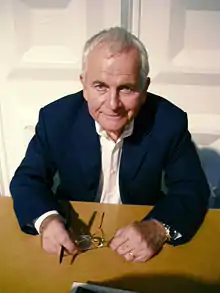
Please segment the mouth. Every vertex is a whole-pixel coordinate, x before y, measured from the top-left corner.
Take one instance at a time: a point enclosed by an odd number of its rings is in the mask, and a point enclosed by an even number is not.
[[[124,116],[122,113],[104,113],[102,112],[103,115],[110,117],[115,117],[120,118]]]
[[[120,119],[124,117],[120,115],[115,115],[109,114],[111,115],[107,114],[104,114],[104,116],[108,119]]]
[[[113,117],[121,117],[119,115],[115,114],[105,114],[106,116]]]

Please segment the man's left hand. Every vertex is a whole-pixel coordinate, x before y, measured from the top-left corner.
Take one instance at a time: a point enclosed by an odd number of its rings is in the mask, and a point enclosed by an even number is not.
[[[151,220],[140,222],[136,222],[132,224],[118,230],[112,240],[110,241],[109,246],[120,255],[122,255],[127,261],[138,262],[144,262],[148,260],[158,253],[162,248],[167,238],[166,236],[166,232],[162,224],[156,220]]]

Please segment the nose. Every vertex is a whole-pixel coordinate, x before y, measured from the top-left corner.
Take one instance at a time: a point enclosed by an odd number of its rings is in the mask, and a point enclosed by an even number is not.
[[[110,92],[109,105],[112,110],[117,110],[120,105],[120,100],[118,92],[115,90],[113,90]]]

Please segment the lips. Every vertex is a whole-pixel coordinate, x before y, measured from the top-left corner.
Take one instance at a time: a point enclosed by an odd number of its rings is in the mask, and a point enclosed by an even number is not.
[[[103,114],[110,117],[121,117],[119,115],[115,115]]]
[[[120,114],[121,113],[115,114],[104,113],[102,112],[103,115],[111,117],[122,117],[123,116],[122,113]]]
[[[122,119],[123,117],[124,116],[114,115],[110,115],[104,114],[104,117],[106,117],[106,119],[111,119],[115,120],[118,119]]]

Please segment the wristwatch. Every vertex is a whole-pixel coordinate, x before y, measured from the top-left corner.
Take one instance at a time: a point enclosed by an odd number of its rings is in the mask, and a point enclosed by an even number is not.
[[[176,240],[181,237],[183,236],[177,231],[169,225],[164,223],[162,223],[163,226],[165,230],[167,239],[166,240],[165,242],[169,243]]]

